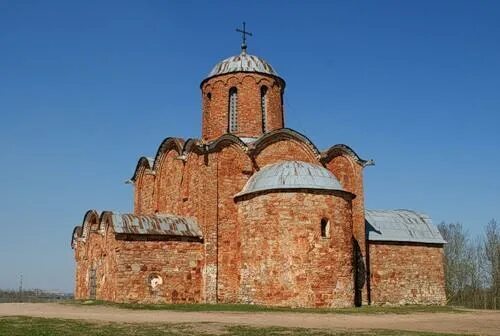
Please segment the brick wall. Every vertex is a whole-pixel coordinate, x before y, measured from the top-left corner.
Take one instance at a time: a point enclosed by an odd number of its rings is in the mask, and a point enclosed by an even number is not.
[[[86,242],[79,242],[75,251],[77,284],[75,294],[77,298],[87,298],[89,293],[89,269],[95,266],[99,283],[97,294],[99,298],[112,301],[171,302],[247,302],[276,305],[309,306],[352,306],[357,298],[368,303],[367,281],[359,281],[359,275],[365,275],[366,253],[362,167],[348,154],[340,150],[331,152],[320,160],[319,155],[308,142],[283,132],[279,132],[248,148],[230,140],[223,140],[207,154],[193,149],[181,157],[173,146],[160,154],[155,172],[144,166],[139,168],[135,185],[135,213],[171,213],[195,218],[203,231],[203,243],[186,242],[118,241],[104,242],[102,234],[91,230]],[[373,303],[443,303],[444,296],[441,249],[425,246],[389,246],[377,244],[371,248],[371,297]],[[351,201],[345,193],[330,195],[296,192],[272,193],[243,198],[236,203],[233,196],[243,188],[250,176],[263,167],[283,160],[298,160],[326,166],[340,181],[345,190],[357,196]],[[145,281],[153,272],[169,282],[164,290],[151,291]],[[331,239],[319,239],[319,226],[322,216],[331,218]],[[362,262],[353,266],[353,246],[358,247]]]
[[[155,179],[155,173],[153,170],[146,168],[143,165],[139,170],[137,179],[135,183],[136,187],[134,191],[134,212],[137,214],[154,214],[156,204],[154,191]]]
[[[303,143],[295,140],[278,138],[270,141],[257,152],[253,153],[255,157],[255,161],[258,167],[261,168],[267,165],[275,163],[279,161],[288,160],[296,160],[316,164],[320,164],[313,150]]]
[[[95,295],[97,299],[108,300],[112,301],[115,297],[115,277],[116,255],[114,250],[109,247],[107,239],[99,231],[95,230],[90,233],[85,242],[80,242],[75,252],[75,256],[77,261],[75,299],[86,299],[90,298],[91,292],[91,269],[95,269],[95,280],[96,284],[95,291]]]
[[[234,195],[242,190],[252,172],[252,167],[250,159],[244,151],[236,145],[224,147],[218,155],[218,173],[217,177],[219,194],[218,211],[218,277],[217,296],[218,302],[232,303],[238,301],[239,284],[240,280],[241,254],[241,237],[240,233],[241,227],[240,221],[237,214],[237,205],[234,200]]]
[[[281,305],[307,307],[353,306],[352,238],[351,203],[349,196],[340,192],[333,195],[305,192],[284,192],[263,194],[240,200],[238,206],[238,215],[241,222],[241,245],[242,257],[241,280],[239,298],[240,302],[273,305]],[[321,238],[320,225],[322,218],[327,218],[330,222],[329,238]]]
[[[443,251],[442,246],[432,245],[401,244],[392,243],[370,242],[369,247],[371,303],[376,304],[445,304],[446,300],[444,286]]]
[[[255,150],[246,152],[240,145],[231,142],[223,143],[213,152],[206,154],[201,154],[196,151],[188,152],[184,161],[177,159],[179,154],[174,148],[162,154],[157,167],[154,195],[158,213],[169,213],[196,218],[202,229],[204,237],[203,294],[206,302],[241,302],[241,285],[242,245],[246,241],[241,236],[242,220],[248,221],[238,217],[238,208],[233,198],[235,194],[242,190],[249,177],[263,166],[285,160],[298,160],[319,164],[317,153],[306,143],[282,133],[263,141]],[[352,245],[350,242],[349,256],[344,262],[351,263]],[[138,188],[139,192],[147,191],[141,183]],[[351,291],[343,291],[346,296],[352,296]],[[350,217],[344,224],[351,225]],[[332,298],[328,304],[335,304]],[[325,302],[317,305],[327,305]],[[138,198],[147,197],[139,195]],[[296,303],[302,305],[306,303]]]
[[[91,269],[95,269],[96,299],[105,301],[150,303],[203,302],[202,287],[203,247],[202,242],[178,241],[165,241],[158,237],[153,241],[147,241],[139,236],[129,236],[127,240],[116,239],[110,225],[105,235],[94,231],[85,242],[79,242],[75,251],[77,264],[75,299],[90,299],[90,276]],[[153,289],[149,281],[151,276],[160,276],[163,283]]]
[[[115,247],[119,249],[116,276],[117,281],[115,302],[124,302],[156,303],[163,302],[171,303],[190,302],[203,302],[202,290],[203,245],[198,242],[172,241],[160,241],[118,240]],[[160,276],[163,283],[154,289],[149,285],[150,276]]]
[[[75,299],[85,299],[90,297],[90,268],[96,268],[96,278],[104,276],[104,268],[102,265],[107,264],[104,259],[106,255],[106,251],[104,249],[104,236],[99,231],[99,217],[97,213],[93,211],[88,211],[84,217],[83,228],[83,238],[76,242],[75,251],[76,268]],[[97,271],[97,267],[100,267],[100,271]]]
[[[175,214],[178,213],[179,201],[183,169],[183,164],[182,160],[176,159],[179,157],[179,153],[175,149],[171,149],[168,151],[163,153],[159,161],[156,174],[157,178],[155,188],[155,199],[156,211],[160,213],[171,213]]]
[[[332,153],[325,163],[326,168],[330,170],[337,178],[345,190],[350,192],[356,196],[352,203],[353,211],[353,235],[359,249],[356,268],[357,279],[357,304],[368,304],[368,293],[366,277],[366,270],[367,266],[366,255],[365,210],[364,205],[363,174],[363,167],[357,163],[347,154],[341,151],[337,151]]]

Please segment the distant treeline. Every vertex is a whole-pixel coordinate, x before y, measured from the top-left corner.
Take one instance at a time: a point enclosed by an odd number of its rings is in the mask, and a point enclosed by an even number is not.
[[[3,302],[43,302],[65,300],[72,299],[74,295],[67,293],[59,293],[41,290],[39,289],[34,289],[18,291],[12,290],[0,290],[0,303]]]
[[[472,238],[460,223],[442,223],[437,226],[447,243],[444,248],[445,260],[445,274],[447,299],[449,304],[482,309],[500,309],[500,227],[494,218],[487,224],[479,237]]]

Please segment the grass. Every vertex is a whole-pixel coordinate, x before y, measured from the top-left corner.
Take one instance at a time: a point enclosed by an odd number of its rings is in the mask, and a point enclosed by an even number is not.
[[[106,323],[89,322],[76,320],[53,319],[26,317],[0,317],[0,335],[4,336],[110,336],[114,335],[127,336],[167,336],[174,335],[178,336],[197,335],[230,335],[251,336],[264,335],[279,336],[283,335],[290,336],[302,335],[311,336],[324,336],[328,335],[343,336],[357,335],[370,336],[384,335],[389,336],[399,335],[418,336],[442,336],[450,334],[386,330],[350,331],[329,331],[318,329],[311,330],[299,328],[264,328],[244,326],[229,326],[221,324],[211,323],[169,324],[140,324]]]
[[[429,306],[417,305],[395,306],[368,306],[344,308],[300,308],[280,307],[256,305],[242,304],[147,304],[125,303],[115,303],[103,301],[80,301],[75,300],[65,302],[65,304],[86,305],[102,305],[125,309],[142,310],[165,310],[195,312],[283,312],[306,313],[313,313],[358,314],[382,314],[386,313],[401,314],[408,314],[420,312],[461,312],[462,310],[449,306]]]

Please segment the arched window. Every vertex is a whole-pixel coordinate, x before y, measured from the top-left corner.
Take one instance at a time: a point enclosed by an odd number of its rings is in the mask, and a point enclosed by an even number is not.
[[[266,86],[262,86],[261,89],[261,105],[262,125],[262,131],[264,134],[267,130],[267,93],[268,89]]]
[[[238,106],[237,89],[233,86],[229,91],[229,102],[228,106],[229,118],[229,125],[228,129],[229,133],[237,132],[238,128],[237,119]]]
[[[324,217],[321,221],[321,237],[324,238],[329,238],[330,236],[330,222],[325,218]]]
[[[284,91],[282,88],[281,90],[280,96],[281,100],[281,117],[282,127],[284,127]]]

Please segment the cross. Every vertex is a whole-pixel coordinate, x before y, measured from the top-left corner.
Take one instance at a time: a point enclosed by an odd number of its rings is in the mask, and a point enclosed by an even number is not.
[[[242,33],[242,39],[243,41],[241,46],[242,50],[242,51],[246,51],[247,46],[246,43],[246,35],[253,36],[251,32],[247,32],[246,29],[246,24],[247,23],[243,22],[243,28],[242,30],[238,28],[237,27],[236,31]]]

